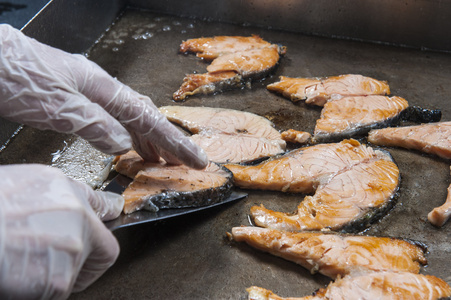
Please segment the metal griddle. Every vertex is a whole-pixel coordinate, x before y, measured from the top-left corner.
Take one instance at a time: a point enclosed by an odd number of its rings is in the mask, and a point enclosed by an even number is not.
[[[269,118],[279,130],[296,129],[313,132],[315,121],[320,116],[320,109],[292,102],[266,90],[266,85],[277,80],[279,75],[312,77],[356,73],[388,81],[393,95],[404,97],[410,104],[432,109],[442,109],[442,121],[451,121],[451,107],[448,102],[451,94],[451,55],[447,53],[422,51],[415,49],[304,35],[294,32],[173,16],[144,10],[126,9],[122,15],[88,52],[89,58],[96,62],[112,75],[141,93],[150,96],[157,106],[174,105],[221,107],[247,111]],[[275,192],[245,190],[250,196],[237,202],[170,219],[118,229],[114,233],[120,243],[121,253],[116,263],[96,282],[82,293],[72,295],[69,299],[247,299],[246,287],[256,285],[269,289],[283,297],[306,296],[329,283],[329,279],[321,275],[311,275],[308,271],[293,263],[228,240],[225,235],[233,226],[250,225],[248,213],[251,206],[262,204],[269,209],[292,212],[305,195],[287,194]],[[451,258],[451,223],[435,229],[427,220],[427,213],[444,202],[451,179],[448,161],[413,151],[389,148],[401,171],[400,199],[390,213],[363,233],[371,235],[409,238],[425,243],[428,247],[428,266],[422,269],[422,273],[436,275],[451,284],[449,265]],[[256,82],[248,89],[230,91],[215,95],[192,96],[184,102],[176,103],[171,100],[172,93],[179,87],[185,74],[205,71],[206,64],[193,55],[178,54],[178,47],[182,40],[204,36],[257,34],[266,40],[287,46],[287,53],[272,76],[260,82]],[[0,164],[38,162],[58,166],[68,173],[74,170],[81,174],[80,180],[91,181],[90,174],[102,168],[103,156],[75,137],[33,130],[25,127],[0,155]],[[69,153],[80,160],[69,160],[64,157]],[[56,160],[54,154],[61,150],[61,158]],[[82,160],[88,155],[90,164]]]

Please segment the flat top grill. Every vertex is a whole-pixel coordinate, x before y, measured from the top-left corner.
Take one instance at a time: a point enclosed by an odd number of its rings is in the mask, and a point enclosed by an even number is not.
[[[113,76],[137,91],[150,97],[157,106],[175,105],[219,107],[248,111],[269,118],[278,130],[295,129],[312,132],[322,108],[307,106],[301,102],[296,104],[266,90],[266,85],[277,80],[280,75],[295,77],[314,77],[347,74],[360,74],[389,82],[392,94],[405,98],[409,104],[431,109],[442,109],[442,121],[451,121],[451,106],[447,103],[451,91],[451,56],[444,53],[423,52],[411,49],[301,35],[291,32],[197,20],[153,13],[148,11],[127,9],[124,13],[89,51],[89,58],[97,63]],[[292,213],[305,195],[263,191],[247,191],[250,197],[236,203],[173,219],[121,229],[115,232],[121,247],[121,254],[115,265],[95,283],[84,292],[72,295],[70,299],[247,299],[246,287],[254,285],[269,289],[284,297],[306,296],[330,282],[327,277],[312,274],[296,264],[256,250],[244,244],[231,243],[225,236],[232,227],[249,224],[248,213],[251,206],[261,204],[270,209]],[[396,205],[383,219],[367,230],[364,234],[405,238],[424,242],[428,247],[428,266],[422,269],[422,273],[438,276],[451,284],[451,277],[446,263],[451,257],[451,244],[450,223],[438,229],[427,222],[427,212],[444,203],[451,178],[449,172],[449,161],[402,149],[389,149],[400,169],[401,175],[400,196]],[[207,64],[193,55],[178,54],[179,44],[185,39],[221,35],[246,35],[256,34],[268,41],[286,46],[288,51],[273,74],[264,80],[253,82],[251,88],[229,91],[215,95],[198,95],[188,98],[185,102],[175,103],[171,94],[177,90],[186,74],[205,71]],[[50,157],[25,159],[13,156],[15,147],[12,143],[2,154],[0,163],[47,161]],[[76,148],[80,154],[92,150],[85,144]],[[62,140],[71,141],[67,147],[73,145],[74,138],[57,135]]]

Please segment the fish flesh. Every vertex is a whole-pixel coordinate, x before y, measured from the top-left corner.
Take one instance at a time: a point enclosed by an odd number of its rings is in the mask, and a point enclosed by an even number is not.
[[[132,150],[127,153],[118,157],[115,163],[115,168],[117,172],[133,179],[121,195],[125,198],[124,213],[128,214],[141,209],[152,211],[156,211],[165,208],[198,207],[218,203],[230,195],[233,187],[232,174],[225,168],[211,161],[204,170],[193,169],[183,165],[169,165],[162,160],[156,163],[144,161],[135,151]]]
[[[229,109],[219,108],[199,107],[177,106],[164,106],[159,109],[170,121],[181,126],[191,132],[193,141],[205,151],[210,160],[219,163],[234,163],[251,161],[261,158],[276,155],[284,152],[286,148],[286,143],[279,132],[269,120],[265,118],[252,113]]]
[[[226,164],[225,166],[233,173],[234,184],[241,188],[269,190],[296,193],[311,193],[315,192],[313,196],[306,196],[298,206],[295,214],[272,211],[262,206],[252,206],[250,215],[257,226],[289,231],[318,230],[351,231],[360,230],[367,227],[393,206],[400,180],[399,170],[389,153],[361,144],[355,140],[345,140],[339,143],[321,144],[294,150],[282,155],[274,157],[255,165]]]
[[[249,83],[251,79],[258,79],[267,76],[276,66],[279,61],[280,57],[286,53],[286,47],[270,43],[255,35],[249,37],[235,36],[219,36],[208,38],[191,39],[183,42],[180,46],[180,52],[185,53],[196,53],[196,56],[212,63],[207,66],[207,73],[186,75],[181,86],[173,95],[173,100],[178,101],[184,100],[188,96],[201,93],[205,94],[209,94],[222,91],[231,88],[242,87]]]
[[[300,232],[296,233],[251,226],[232,227],[231,237],[234,241],[244,242],[257,249],[296,263],[307,269],[313,274],[318,272],[333,279],[347,275],[356,270],[367,270],[378,271],[387,270],[419,273],[421,265],[425,265],[427,261],[425,255],[426,248],[421,244],[393,238],[318,232]]]
[[[379,272],[363,272],[345,276],[329,284],[326,288],[322,288],[316,291],[312,296],[283,298],[264,288],[254,286],[247,289],[249,300],[355,300],[361,300],[388,299],[392,300],[411,299],[435,300],[451,296],[451,288],[444,280],[432,275],[424,275],[405,272],[381,271]]]
[[[449,185],[447,191],[447,197],[445,203],[442,205],[433,209],[428,215],[428,219],[430,223],[438,227],[440,227],[444,225],[451,217],[451,185]]]
[[[318,142],[338,140],[368,133],[371,129],[384,127],[399,120],[402,113],[409,106],[407,101],[403,98],[396,96],[392,97],[376,95],[364,96],[345,97],[337,100],[329,101],[325,104],[321,112],[321,117],[317,120],[314,132],[314,141]]]
[[[368,141],[374,145],[401,147],[401,148],[412,149],[426,153],[438,156],[445,159],[451,159],[451,122],[436,122],[438,123],[433,123],[410,126],[387,128],[371,130],[368,135]]]
[[[281,94],[294,102],[305,100],[305,103],[320,106],[324,106],[330,99],[339,99],[343,97],[350,96],[383,95],[390,95],[390,90],[389,86],[385,81],[381,81],[368,77],[356,74],[349,74],[322,78],[296,78],[281,76],[279,81],[268,85],[267,89]]]
[[[300,144],[305,144],[310,141],[311,137],[311,134],[307,132],[303,131],[299,131],[294,129],[289,129],[281,133],[281,134],[282,139],[288,142]]]

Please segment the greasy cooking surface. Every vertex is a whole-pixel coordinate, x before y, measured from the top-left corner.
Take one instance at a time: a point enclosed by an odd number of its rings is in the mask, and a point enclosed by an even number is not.
[[[129,10],[122,16],[91,50],[90,57],[118,79],[140,92],[150,96],[157,106],[174,105],[172,94],[180,85],[185,74],[205,71],[207,64],[194,56],[178,54],[179,45],[183,40],[204,36],[257,34],[268,41],[285,45],[287,51],[274,75],[261,82],[254,82],[251,89],[231,91],[212,96],[193,96],[176,105],[222,107],[248,111],[267,117],[274,122],[279,130],[296,129],[312,133],[321,108],[305,106],[302,102],[296,104],[266,90],[266,85],[277,80],[279,75],[295,77],[324,76],[356,73],[388,81],[392,94],[403,97],[411,104],[433,109],[442,109],[444,122],[451,120],[451,107],[448,102],[451,94],[451,55],[440,54],[345,41],[325,39],[266,29],[198,21]],[[249,191],[249,198],[231,204],[180,218],[123,229],[115,232],[121,246],[121,254],[116,264],[97,282],[84,292],[72,296],[71,299],[243,299],[247,298],[246,288],[254,284],[269,289],[281,296],[304,296],[327,284],[330,280],[320,275],[310,275],[308,271],[295,264],[252,249],[248,246],[229,242],[224,235],[234,226],[249,225],[247,215],[251,206],[263,204],[270,209],[288,212],[294,210],[297,204],[305,195],[282,194],[277,192]],[[436,275],[451,284],[448,262],[451,257],[451,222],[439,229],[427,223],[427,213],[446,200],[446,189],[451,181],[448,161],[406,150],[392,150],[391,152],[402,174],[399,202],[383,220],[368,230],[367,234],[409,238],[424,242],[429,246],[428,264],[421,273]]]

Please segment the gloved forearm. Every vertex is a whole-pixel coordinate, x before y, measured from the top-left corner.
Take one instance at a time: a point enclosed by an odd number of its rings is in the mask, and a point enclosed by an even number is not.
[[[57,169],[40,165],[12,165],[0,167],[0,239],[0,299],[66,299],[71,292],[83,290],[103,274],[115,261],[119,253],[119,246],[114,236],[102,223],[97,215],[109,218],[116,218],[120,213],[124,204],[122,196],[114,194],[94,191],[86,185],[68,178]],[[96,215],[91,206],[99,210]]]
[[[75,133],[89,141],[94,147],[106,153],[113,154],[124,153],[133,147],[146,160],[157,161],[160,156],[170,163],[182,163],[195,168],[204,168],[208,161],[204,152],[165,118],[158,110],[149,98],[134,91],[110,76],[101,68],[81,55],[67,53],[40,43],[8,25],[0,25],[0,117],[41,129],[48,129],[68,133]]]

